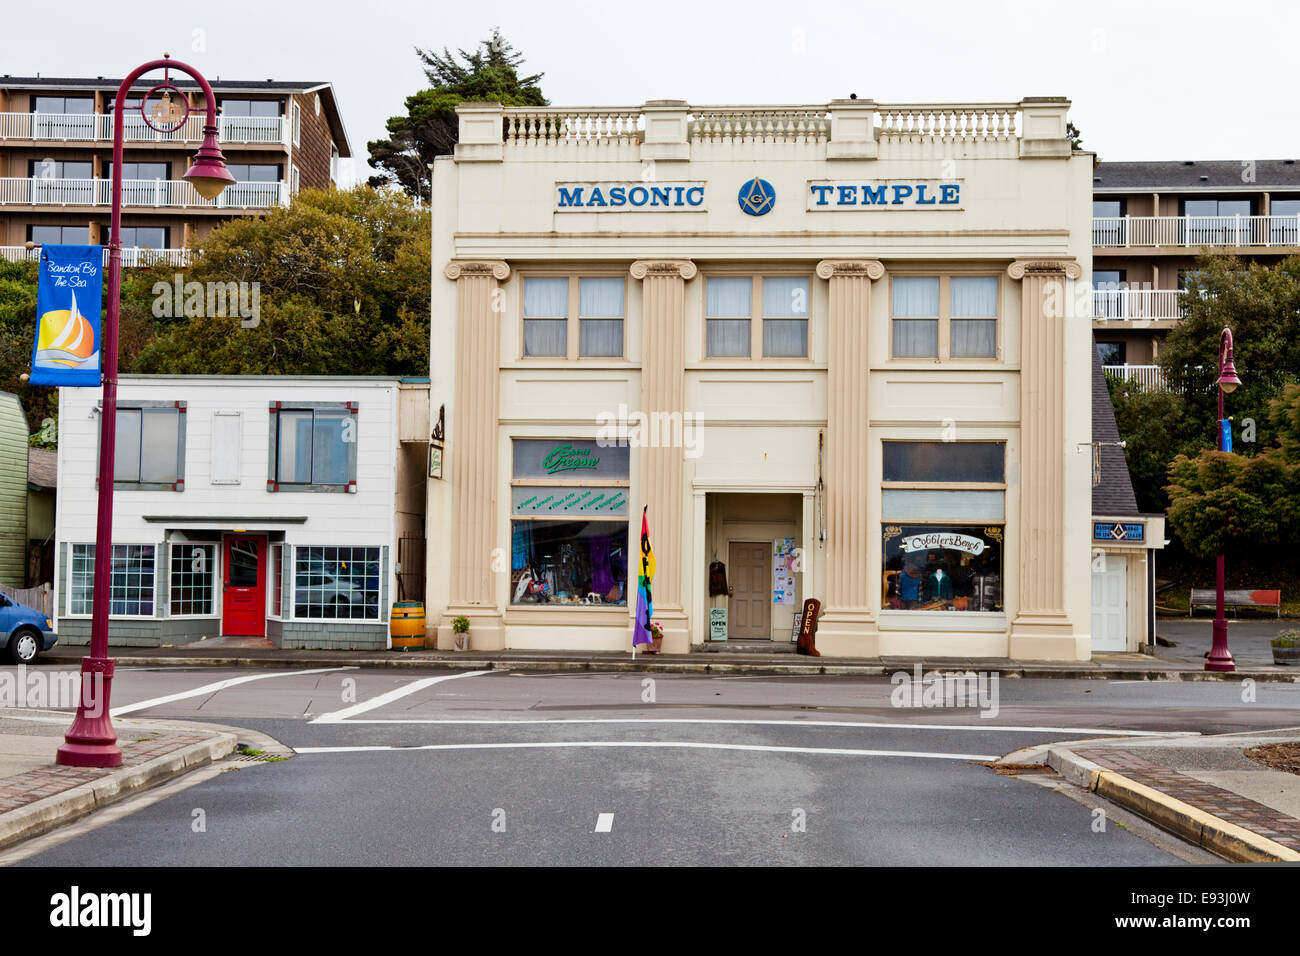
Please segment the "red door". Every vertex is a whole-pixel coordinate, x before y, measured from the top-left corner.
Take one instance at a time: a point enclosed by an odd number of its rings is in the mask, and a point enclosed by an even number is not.
[[[266,537],[228,534],[224,540],[224,576],[222,634],[228,636],[265,636]]]

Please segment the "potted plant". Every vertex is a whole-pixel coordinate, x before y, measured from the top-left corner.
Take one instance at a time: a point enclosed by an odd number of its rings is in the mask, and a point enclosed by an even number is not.
[[[466,616],[461,615],[454,618],[452,622],[453,638],[453,648],[458,651],[468,650],[469,645],[468,632],[470,628],[470,621]]]
[[[1294,628],[1289,628],[1281,631],[1271,642],[1274,663],[1279,665],[1300,664],[1300,629]]]
[[[652,622],[649,629],[650,634],[652,638],[652,652],[657,653],[661,652],[663,640],[663,628],[659,623]]]

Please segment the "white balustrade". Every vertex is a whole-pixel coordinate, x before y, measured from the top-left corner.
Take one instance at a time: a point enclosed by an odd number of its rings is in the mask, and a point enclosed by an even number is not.
[[[1237,216],[1145,216],[1101,217],[1093,219],[1093,246],[1109,248],[1130,247],[1207,247],[1300,246],[1300,215],[1274,216]]]
[[[121,262],[124,267],[136,267],[160,262],[177,266],[184,266],[189,264],[193,254],[192,250],[184,248],[154,249],[147,247],[131,247],[121,249]],[[11,262],[38,261],[40,250],[39,246],[29,250],[24,246],[0,246],[0,260]],[[108,249],[104,249],[104,264],[108,263]]]
[[[173,208],[204,207],[254,209],[264,209],[288,203],[287,183],[279,182],[247,182],[230,184],[215,201],[202,199],[187,180],[124,180],[122,184],[122,204],[126,207],[169,207]],[[0,205],[110,206],[112,185],[110,179],[64,179],[35,177],[31,178],[0,178]]]
[[[1093,318],[1100,320],[1168,320],[1180,318],[1182,313],[1178,305],[1179,290],[1115,289],[1098,289],[1093,292]]]
[[[112,142],[114,135],[114,117],[112,113],[75,114],[0,113],[0,139],[13,139],[66,142],[75,141]],[[287,145],[287,126],[286,117],[218,116],[218,138],[222,143]],[[166,133],[154,130],[137,110],[131,109],[124,115],[123,137],[125,142],[161,142],[200,143],[207,112],[196,108],[177,129]]]
[[[1166,391],[1167,387],[1162,368],[1157,365],[1129,365],[1111,365],[1103,366],[1103,370],[1106,375],[1123,381],[1136,383],[1144,391]]]

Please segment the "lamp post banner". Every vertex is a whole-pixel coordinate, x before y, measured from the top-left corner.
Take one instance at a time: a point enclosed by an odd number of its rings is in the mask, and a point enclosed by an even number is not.
[[[96,386],[101,385],[101,295],[103,275],[103,250],[102,246],[42,245],[39,264],[37,302],[38,321],[32,359],[30,382],[35,385]]]

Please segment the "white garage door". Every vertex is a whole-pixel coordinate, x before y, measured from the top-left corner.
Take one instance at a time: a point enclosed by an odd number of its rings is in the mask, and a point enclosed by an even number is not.
[[[1127,619],[1127,558],[1121,555],[1105,554],[1103,566],[1100,561],[1094,563],[1092,575],[1092,650],[1097,651],[1127,651],[1126,623]]]

